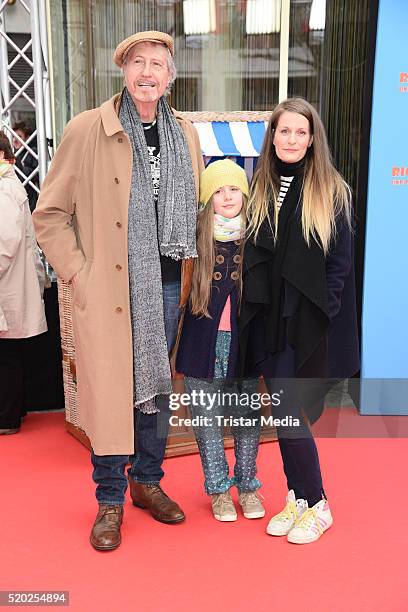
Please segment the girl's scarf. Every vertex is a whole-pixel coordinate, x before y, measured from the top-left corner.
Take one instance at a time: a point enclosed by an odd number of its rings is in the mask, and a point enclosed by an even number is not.
[[[216,213],[214,215],[214,237],[216,241],[225,242],[240,240],[243,236],[245,227],[244,224],[244,220],[240,212],[235,218],[228,218]]]

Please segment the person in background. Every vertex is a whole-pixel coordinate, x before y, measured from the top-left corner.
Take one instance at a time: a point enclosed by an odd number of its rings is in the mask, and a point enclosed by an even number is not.
[[[272,113],[251,189],[248,208],[249,226],[243,261],[243,296],[240,320],[241,369],[243,373],[263,375],[270,392],[279,393],[281,400],[274,412],[275,417],[292,417],[287,426],[278,426],[277,430],[288,490],[284,509],[270,520],[266,533],[276,536],[287,536],[289,542],[301,544],[315,541],[332,525],[333,519],[323,486],[317,447],[309,426],[318,419],[323,409],[324,396],[330,385],[330,379],[348,378],[359,370],[359,361],[353,256],[353,227],[350,189],[333,165],[323,125],[318,114],[311,104],[299,97],[281,102]]]
[[[252,389],[244,380],[240,389],[235,383],[238,352],[238,315],[241,292],[242,247],[245,230],[245,202],[248,196],[248,183],[245,171],[232,161],[227,159],[213,162],[202,173],[200,183],[200,196],[201,208],[199,212],[197,236],[198,259],[194,267],[192,290],[186,313],[177,355],[176,370],[184,374],[186,391],[193,397],[193,391],[207,399],[198,404],[190,403],[191,415],[201,423],[194,428],[205,478],[204,486],[207,494],[211,496],[213,516],[220,521],[237,521],[237,513],[229,489],[234,485],[238,488],[239,500],[244,516],[249,519],[261,518],[266,514],[257,491],[262,485],[256,477],[257,470],[256,463],[260,433],[260,418],[247,401],[242,407],[239,400],[247,390],[249,396]],[[224,448],[224,417],[232,417],[231,429],[234,439],[235,465],[233,478],[229,477],[229,470]],[[211,406],[209,397],[220,398]],[[238,400],[229,402],[228,398],[237,396]]]
[[[34,155],[25,149],[24,144],[20,141],[26,142],[33,133],[34,129],[25,121],[20,121],[13,124],[12,128],[19,138],[13,136],[12,140],[14,151],[16,155],[16,167],[22,172],[25,177],[29,177],[38,166],[38,161]],[[30,211],[34,211],[38,198],[38,191],[28,183],[25,186],[28,196]],[[34,153],[37,153],[36,139],[34,138],[28,145]],[[29,180],[38,187],[39,184],[38,173]],[[18,173],[16,173],[19,179],[23,182],[24,178]]]
[[[43,297],[45,274],[38,250],[26,192],[17,177],[14,168],[15,159],[7,136],[0,131],[0,435],[13,434],[19,431],[23,409],[24,394],[23,375],[23,347],[30,339],[47,331]]]
[[[169,107],[166,96],[176,76],[173,38],[166,33],[150,31],[132,35],[117,46],[112,59],[123,70],[124,90],[97,108],[80,114],[68,124],[45,181],[33,216],[39,244],[56,273],[71,285],[73,326],[76,354],[78,424],[89,437],[92,447],[93,476],[99,508],[90,536],[91,546],[100,551],[115,550],[120,544],[125,493],[129,482],[133,505],[149,511],[155,520],[173,525],[184,520],[184,512],[160,487],[169,422],[168,396],[172,391],[169,355],[176,342],[180,310],[189,296],[193,259],[196,255],[196,224],[199,177],[204,164],[197,133],[191,122]],[[131,466],[126,477],[125,470],[129,461]]]

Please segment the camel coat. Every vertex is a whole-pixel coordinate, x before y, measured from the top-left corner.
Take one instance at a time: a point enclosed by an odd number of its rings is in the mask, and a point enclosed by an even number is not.
[[[132,169],[132,152],[130,142],[119,121],[117,109],[120,96],[116,95],[98,108],[80,114],[69,122],[43,185],[33,218],[39,244],[56,272],[67,283],[77,274],[72,290],[72,315],[76,352],[78,424],[88,435],[95,453],[99,455],[126,455],[134,453],[133,402],[133,357],[128,268],[128,211]],[[199,177],[204,165],[198,136],[192,124],[173,111],[186,137],[191,157],[195,179],[197,198],[199,193]],[[185,260],[182,265],[181,306],[186,302],[191,284],[192,260]]]
[[[43,296],[45,273],[36,242],[26,191],[11,166],[0,178],[0,339],[18,339],[32,337],[47,332],[47,326],[44,307]]]

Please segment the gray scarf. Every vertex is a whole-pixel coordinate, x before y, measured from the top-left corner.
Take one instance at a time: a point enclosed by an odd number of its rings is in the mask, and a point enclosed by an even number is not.
[[[124,88],[119,115],[124,130],[129,136],[133,153],[133,165],[128,217],[128,243],[129,277],[133,346],[134,404],[144,413],[156,412],[155,395],[172,393],[170,366],[168,356],[164,321],[160,253],[178,260],[196,256],[196,198],[194,176],[187,143],[183,133],[164,98],[158,101],[157,120],[160,148],[160,183],[156,217],[151,171],[146,140],[140,118],[129,92]]]

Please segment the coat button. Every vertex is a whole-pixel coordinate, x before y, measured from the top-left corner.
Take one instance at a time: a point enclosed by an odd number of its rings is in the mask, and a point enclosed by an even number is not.
[[[216,282],[217,281],[221,280],[222,276],[221,272],[217,271],[213,273],[213,278]]]
[[[118,307],[117,306],[115,310],[117,313],[121,313],[122,312],[122,308],[119,306]]]
[[[216,263],[220,265],[220,264],[224,263],[224,256],[220,255],[217,255],[216,258]]]
[[[118,184],[120,183],[118,182],[120,182],[118,177],[115,177],[114,180],[115,183]]]
[[[233,280],[235,281],[238,280],[239,276],[238,271],[233,271],[231,274],[232,281]]]
[[[123,138],[119,137],[118,139],[118,143],[122,143],[123,142]]]
[[[117,268],[115,269],[119,271],[122,270],[122,266],[119,264],[118,263],[115,267]]]
[[[116,225],[119,229],[120,228],[122,227],[122,223],[118,221],[117,220]]]
[[[233,259],[234,263],[239,264],[241,261],[241,255],[237,254],[235,255],[234,255]]]

